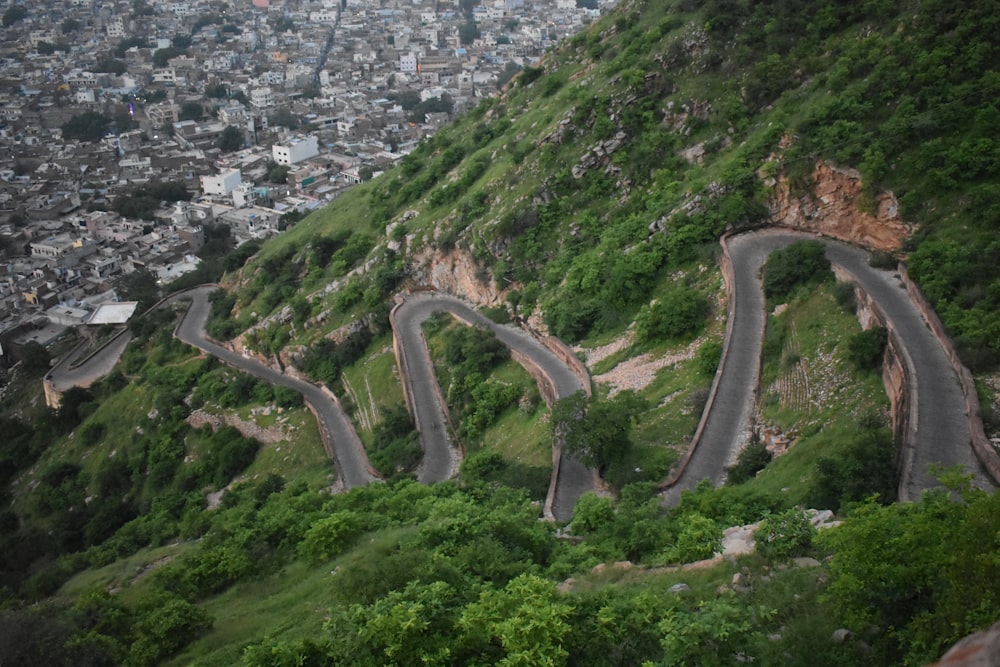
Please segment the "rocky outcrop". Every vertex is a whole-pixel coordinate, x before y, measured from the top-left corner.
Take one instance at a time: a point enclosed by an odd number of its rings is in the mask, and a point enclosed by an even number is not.
[[[957,643],[945,654],[939,662],[933,663],[932,667],[989,667],[1000,664],[1000,621],[989,628],[970,635]]]
[[[862,178],[856,170],[835,167],[819,162],[811,175],[813,183],[812,193],[796,194],[786,176],[765,178],[765,184],[772,189],[768,204],[772,221],[780,225],[821,234],[870,248],[890,252],[899,251],[903,241],[913,232],[913,226],[899,218],[897,199],[889,192],[878,194],[873,212],[862,211]]]
[[[416,259],[413,275],[418,285],[432,287],[441,292],[459,296],[479,306],[495,306],[502,303],[503,292],[499,289],[490,272],[479,264],[469,252],[457,248],[446,252],[435,250],[429,250]]]

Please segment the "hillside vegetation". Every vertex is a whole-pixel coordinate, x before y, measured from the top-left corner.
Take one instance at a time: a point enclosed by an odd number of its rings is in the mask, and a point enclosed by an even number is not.
[[[1000,168],[997,3],[688,0],[627,2],[520,73],[506,90],[426,140],[396,168],[350,191],[271,241],[231,254],[208,330],[271,359],[276,355],[344,396],[370,456],[388,481],[336,495],[315,423],[297,396],[223,367],[170,337],[178,313],[167,309],[140,321],[118,372],[90,390],[71,390],[54,413],[7,392],[1,401],[7,437],[0,462],[5,504],[0,516],[0,662],[12,664],[481,665],[728,665],[740,659],[794,665],[923,664],[939,657],[949,643],[1000,618],[996,589],[1000,499],[942,471],[953,494],[934,491],[912,505],[893,504],[895,464],[877,368],[882,333],[862,334],[848,299],[819,257],[810,257],[810,276],[770,271],[772,307],[763,361],[762,418],[797,440],[790,452],[774,460],[752,445],[722,489],[701,486],[668,511],[654,491],[690,443],[718,361],[726,307],[716,256],[721,233],[767,225],[779,180],[807,195],[817,162],[859,170],[868,207],[890,189],[915,233],[898,249],[977,373],[992,370],[1000,357]],[[527,321],[593,354],[593,375],[607,378],[588,403],[579,395],[548,413],[528,379],[487,336],[432,319],[425,329],[467,456],[456,481],[425,487],[409,479],[418,454],[388,350],[388,312],[394,293],[433,282],[454,264],[460,290],[496,319]],[[581,414],[580,453],[602,471],[610,494],[583,496],[567,527],[540,522],[553,422]],[[684,568],[717,552],[724,528],[761,521],[756,554]],[[232,427],[193,427],[188,419],[195,408],[237,422],[284,429],[282,439],[264,444]],[[618,386],[624,361],[671,358],[640,387]],[[845,524],[816,535],[801,506],[836,509]],[[837,387],[816,404],[803,382]],[[42,369],[21,369],[16,381],[38,380]]]

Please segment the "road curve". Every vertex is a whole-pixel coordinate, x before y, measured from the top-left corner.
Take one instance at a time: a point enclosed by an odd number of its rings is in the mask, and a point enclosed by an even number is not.
[[[88,387],[98,380],[109,375],[132,339],[131,330],[125,329],[84,360],[77,361],[87,345],[82,344],[73,350],[48,372],[46,378],[54,389],[61,393],[73,387]]]
[[[424,451],[424,458],[417,472],[418,479],[426,484],[451,478],[457,471],[459,455],[450,437],[437,383],[421,324],[434,313],[447,312],[468,324],[489,328],[509,348],[526,356],[552,379],[555,398],[563,398],[583,389],[580,378],[548,349],[523,330],[494,323],[457,298],[436,293],[409,295],[394,312],[393,320],[402,358],[399,363],[405,366],[414,413]],[[578,497],[593,489],[593,474],[581,462],[563,455],[559,460],[559,470],[551,504],[553,516],[561,521],[569,519]]]
[[[325,447],[333,460],[339,479],[339,486],[345,490],[364,485],[377,479],[372,472],[361,442],[350,420],[332,396],[314,384],[293,378],[258,361],[238,354],[214,342],[207,337],[205,328],[210,312],[209,295],[218,287],[202,286],[176,296],[176,300],[191,299],[191,304],[175,331],[176,337],[186,343],[194,346],[234,367],[272,384],[288,387],[302,394],[318,420]]]
[[[974,476],[974,483],[985,488],[993,487],[972,449],[964,398],[958,380],[938,340],[933,335],[894,272],[870,268],[865,250],[806,233],[774,229],[737,235],[727,240],[733,267],[734,284],[730,286],[730,321],[727,325],[728,348],[712,389],[716,393],[702,421],[701,432],[684,470],[664,495],[664,505],[675,505],[682,491],[694,488],[704,478],[717,485],[724,480],[726,466],[731,465],[749,435],[756,395],[765,318],[765,302],[758,275],[769,253],[800,240],[823,240],[829,261],[847,271],[878,305],[890,328],[896,330],[909,371],[908,394],[916,399],[910,415],[913,444],[905,450],[899,490],[901,500],[918,499],[922,490],[940,486],[929,470],[932,465],[960,466]]]

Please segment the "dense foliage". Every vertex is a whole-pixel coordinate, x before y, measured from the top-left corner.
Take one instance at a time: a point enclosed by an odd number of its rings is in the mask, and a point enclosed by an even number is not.
[[[787,297],[793,290],[801,285],[813,284],[833,278],[829,260],[825,256],[825,250],[823,244],[817,241],[804,241],[794,243],[782,249],[772,252],[768,258],[763,271],[763,287],[765,296],[770,300],[780,301]]]

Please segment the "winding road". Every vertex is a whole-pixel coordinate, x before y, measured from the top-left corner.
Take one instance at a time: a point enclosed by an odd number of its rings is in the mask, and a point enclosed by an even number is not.
[[[904,450],[899,495],[902,501],[918,499],[922,490],[940,486],[930,472],[931,465],[960,466],[974,477],[974,484],[987,489],[994,485],[980,465],[972,448],[964,397],[957,378],[939,341],[935,338],[894,272],[870,268],[866,250],[822,238],[829,261],[845,270],[870,295],[901,342],[904,361],[909,370],[908,396],[917,398],[910,411],[912,446]],[[731,291],[724,357],[712,388],[712,393],[686,464],[663,498],[666,506],[678,503],[682,491],[694,488],[704,478],[718,486],[748,438],[755,404],[765,319],[765,302],[758,274],[769,254],[796,241],[818,239],[814,234],[776,229],[738,235],[728,240],[734,279]]]
[[[457,471],[459,455],[449,435],[448,424],[426,342],[420,325],[436,312],[447,312],[467,324],[490,329],[502,343],[512,350],[516,360],[519,355],[541,370],[551,386],[551,395],[557,400],[585,389],[582,381],[568,366],[543,345],[523,330],[495,323],[456,298],[436,293],[428,294],[416,293],[408,297],[393,313],[394,328],[399,344],[399,360],[408,380],[409,399],[424,451],[424,458],[417,472],[418,479],[426,484],[451,478]],[[557,520],[570,519],[577,498],[594,488],[593,473],[577,460],[567,456],[559,456],[546,505]]]
[[[995,485],[980,465],[972,448],[964,394],[947,356],[894,272],[870,268],[866,250],[822,238],[830,261],[867,292],[900,344],[902,360],[907,370],[907,394],[911,400],[907,429],[911,445],[903,449],[899,498],[904,501],[918,499],[922,490],[940,486],[931,472],[932,466],[961,466],[981,489]],[[665,484],[664,505],[676,505],[682,493],[708,478],[715,486],[723,482],[726,470],[749,439],[758,386],[761,350],[766,316],[759,272],[770,253],[798,240],[816,240],[816,235],[777,228],[743,234],[725,240],[732,263],[732,280],[723,357],[693,443],[674,476]],[[512,357],[531,371],[543,394],[554,401],[590,387],[563,360],[524,330],[494,323],[461,300],[438,293],[414,293],[399,303],[392,313],[397,359],[401,367],[407,399],[425,452],[416,477],[427,484],[454,478],[461,456],[450,436],[449,423],[421,325],[432,314],[445,311],[467,324],[490,329],[512,352]],[[261,379],[299,391],[319,421],[325,447],[335,463],[341,488],[348,489],[377,480],[355,429],[334,395],[327,389],[290,376],[226,348],[206,336],[205,327],[210,312],[209,295],[218,287],[204,286],[173,296],[170,300],[191,300],[190,306],[174,332],[179,339]],[[545,515],[567,521],[579,496],[594,489],[595,475],[580,462],[554,451],[554,466]],[[58,390],[87,384],[111,371],[131,337],[126,331],[77,367],[69,358],[49,375]]]
[[[131,330],[125,329],[84,360],[77,361],[87,345],[82,344],[73,350],[65,357],[47,374],[46,379],[57,392],[61,393],[73,387],[88,387],[98,380],[109,375],[116,365],[132,337]]]
[[[217,288],[213,286],[202,286],[176,296],[178,300],[190,298],[191,304],[175,331],[177,338],[243,371],[272,384],[288,387],[302,394],[307,404],[314,413],[319,424],[325,446],[335,465],[341,488],[348,489],[377,480],[370,467],[362,444],[353,426],[339,403],[332,394],[317,385],[291,377],[255,360],[236,353],[209,339],[206,334],[205,327],[210,311],[209,295]]]

